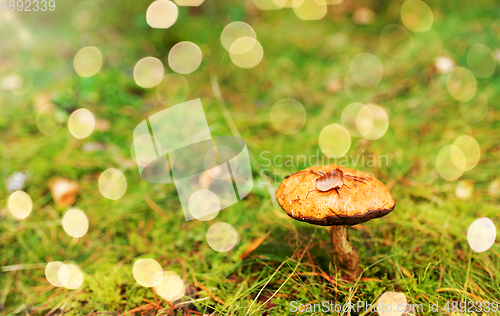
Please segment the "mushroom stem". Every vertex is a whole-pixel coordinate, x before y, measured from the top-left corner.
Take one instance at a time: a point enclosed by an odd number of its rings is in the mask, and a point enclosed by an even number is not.
[[[359,256],[356,250],[349,241],[348,235],[347,226],[343,225],[336,225],[331,227],[331,235],[334,253],[336,258],[341,266],[345,268],[350,272],[358,275],[360,270],[359,266],[360,260]]]

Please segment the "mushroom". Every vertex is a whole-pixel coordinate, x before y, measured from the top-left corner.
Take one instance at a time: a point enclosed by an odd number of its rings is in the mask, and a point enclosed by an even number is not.
[[[386,186],[380,181],[366,173],[337,165],[327,165],[304,169],[285,178],[280,185],[276,193],[277,202],[289,216],[296,220],[322,226],[331,226],[331,235],[334,254],[340,265],[356,275],[359,273],[359,256],[356,250],[349,241],[347,227],[365,222],[375,218],[385,216],[395,208],[395,202]]]

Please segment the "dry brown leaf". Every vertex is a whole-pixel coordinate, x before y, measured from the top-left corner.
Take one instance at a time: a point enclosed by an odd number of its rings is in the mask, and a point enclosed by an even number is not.
[[[58,178],[51,181],[49,185],[52,196],[55,203],[60,206],[69,206],[73,205],[76,199],[77,194],[79,190],[79,185],[76,181],[72,181],[65,178]]]

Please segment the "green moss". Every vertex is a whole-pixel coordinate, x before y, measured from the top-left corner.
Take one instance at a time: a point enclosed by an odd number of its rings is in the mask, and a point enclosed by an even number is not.
[[[499,198],[487,193],[489,182],[500,177],[498,144],[500,81],[497,69],[491,78],[477,80],[479,94],[489,98],[487,114],[481,121],[460,111],[461,105],[447,93],[446,76],[435,74],[432,63],[420,61],[413,54],[402,60],[391,59],[380,49],[380,30],[387,24],[400,23],[400,0],[383,3],[360,1],[330,7],[327,16],[319,21],[300,22],[291,9],[259,11],[248,2],[208,1],[198,8],[179,7],[179,18],[174,26],[164,31],[148,27],[144,15],[148,4],[140,1],[100,1],[101,17],[97,27],[84,33],[69,28],[73,2],[57,2],[57,16],[25,15],[18,17],[32,33],[34,47],[23,46],[16,40],[16,31],[6,22],[2,48],[1,79],[17,67],[30,67],[35,78],[33,88],[21,97],[4,90],[0,95],[0,156],[4,180],[15,171],[28,171],[31,176],[24,190],[32,196],[34,211],[23,221],[12,220],[5,207],[8,197],[5,181],[0,182],[0,267],[21,264],[29,265],[59,260],[72,261],[81,266],[86,279],[78,291],[50,286],[42,269],[25,268],[14,272],[0,272],[0,301],[6,314],[46,314],[53,309],[66,315],[85,315],[95,312],[125,312],[156,299],[152,289],[141,287],[133,278],[132,267],[137,258],[155,258],[165,270],[176,271],[184,280],[190,296],[198,301],[182,307],[203,313],[242,315],[251,307],[257,314],[282,315],[289,313],[291,300],[301,303],[328,301],[339,303],[363,301],[373,303],[386,291],[404,292],[410,303],[427,306],[430,302],[498,300],[500,293],[498,243],[485,253],[472,253],[466,239],[467,229],[476,218],[487,216],[498,224]],[[146,56],[156,56],[167,66],[168,51],[179,41],[194,41],[203,50],[203,62],[198,70],[185,76],[191,86],[188,99],[201,98],[213,135],[231,135],[234,124],[251,151],[254,185],[251,195],[222,211],[213,221],[185,221],[174,184],[150,184],[142,181],[130,155],[133,129],[142,119],[165,108],[157,99],[155,89],[142,89],[135,84],[132,71],[136,62]],[[383,137],[374,141],[353,137],[348,157],[387,156],[382,166],[349,166],[373,173],[390,187],[398,206],[391,215],[351,228],[350,238],[360,253],[364,273],[361,281],[350,280],[333,264],[329,233],[325,228],[292,221],[279,207],[274,207],[263,173],[270,177],[275,188],[283,176],[308,166],[304,161],[285,166],[299,156],[321,155],[317,136],[327,124],[340,123],[343,109],[351,102],[378,103],[389,112],[389,128]],[[495,50],[498,41],[500,8],[494,0],[475,2],[428,1],[434,13],[433,29],[442,37],[444,52],[460,66],[467,67],[467,50],[473,43],[482,43]],[[477,167],[464,173],[460,179],[474,180],[473,198],[464,201],[455,196],[456,181],[441,180],[435,165],[438,151],[468,130],[457,119],[467,123],[482,152]],[[66,122],[56,134],[47,136],[38,132],[34,102],[39,93],[48,93],[67,118],[78,107],[88,108],[97,118],[109,121],[110,130],[96,130],[83,141],[70,136]],[[253,69],[237,69],[220,43],[220,33],[230,21],[243,20],[253,26],[264,49],[264,60]],[[67,208],[54,205],[48,188],[51,178],[64,177],[79,181],[81,188],[74,206],[86,212],[90,226],[88,233],[78,240],[68,236],[57,222]],[[335,92],[327,91],[328,80],[338,80],[342,85],[352,57],[361,52],[374,53],[384,65],[384,78],[373,88],[352,87]],[[281,134],[273,128],[269,116],[272,105],[281,98],[294,98],[303,104],[307,119],[303,129],[294,135]],[[219,220],[233,225],[241,236],[238,246],[230,253],[217,253],[206,243],[206,229]],[[74,53],[86,44],[98,46],[105,58],[101,72],[90,78],[78,78],[72,67]],[[98,177],[107,168],[121,168],[127,179],[127,191],[120,200],[108,200],[99,193]],[[366,5],[377,13],[374,25],[357,25],[352,22],[352,8]],[[215,75],[233,122],[227,122],[212,90],[212,79]],[[249,246],[269,231],[269,236],[245,259],[240,258]],[[83,145],[92,142],[100,142],[105,150],[85,151]],[[201,281],[224,304],[218,303],[197,285]],[[466,104],[474,109],[478,96]],[[269,159],[278,156],[276,164],[267,165]]]

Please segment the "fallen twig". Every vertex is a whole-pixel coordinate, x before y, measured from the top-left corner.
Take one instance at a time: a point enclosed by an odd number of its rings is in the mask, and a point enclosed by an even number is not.
[[[169,218],[169,217],[166,213],[166,212],[161,209],[148,195],[144,195],[143,197],[148,206],[156,213],[161,217],[166,220],[170,219]]]
[[[200,282],[198,282],[198,287],[208,294],[212,299],[221,304],[224,305],[226,304],[223,300],[214,295],[209,289]]]
[[[252,242],[242,254],[241,253],[240,259],[244,259],[256,249],[257,249],[262,242],[269,236],[270,232],[269,230],[265,235],[254,240]]]

